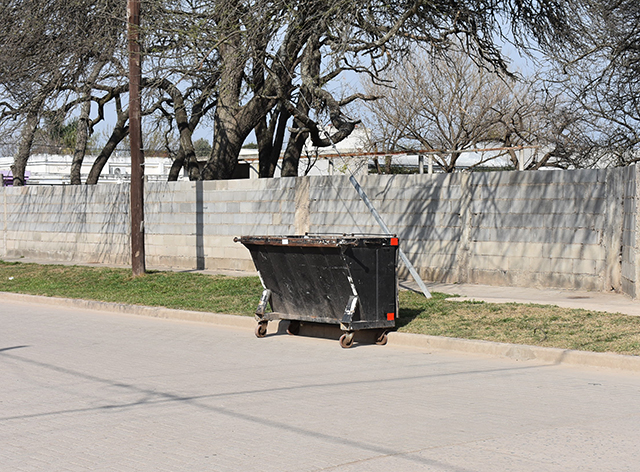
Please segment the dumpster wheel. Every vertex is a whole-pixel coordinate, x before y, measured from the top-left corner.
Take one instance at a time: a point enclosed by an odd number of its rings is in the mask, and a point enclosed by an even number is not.
[[[287,328],[287,333],[290,335],[298,335],[300,332],[300,321],[296,320],[291,320]]]
[[[267,326],[268,322],[266,321],[262,321],[257,324],[257,325],[255,329],[255,333],[256,337],[261,338],[265,337],[267,333]]]
[[[352,347],[354,340],[355,332],[349,332],[341,335],[339,342],[341,347],[346,349]]]
[[[376,344],[379,345],[386,345],[388,340],[387,331],[382,331],[378,337],[376,339]]]

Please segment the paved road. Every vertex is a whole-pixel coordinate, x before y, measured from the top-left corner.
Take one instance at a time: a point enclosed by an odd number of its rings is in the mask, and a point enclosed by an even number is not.
[[[257,340],[250,331],[205,324],[172,321],[5,301],[0,309],[0,471],[337,471],[341,472],[410,471],[636,471],[640,462],[640,376],[603,370],[582,370],[568,367],[369,345],[342,350],[335,341],[277,335]]]

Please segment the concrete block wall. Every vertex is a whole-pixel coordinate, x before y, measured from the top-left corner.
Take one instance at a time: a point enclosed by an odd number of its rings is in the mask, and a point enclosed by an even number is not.
[[[145,246],[147,263],[152,266],[193,269],[254,270],[253,264],[249,255],[242,245],[233,242],[234,237],[249,234],[262,234],[266,235],[291,234],[295,232],[295,207],[296,179],[261,179],[255,180],[155,183],[147,184],[145,188]]]
[[[232,270],[253,270],[253,264],[247,251],[239,244],[233,242],[233,238],[245,234],[291,234],[296,232],[296,193],[305,188],[295,179],[264,179],[258,180],[194,182],[154,182],[145,185],[145,247],[147,264],[151,267],[192,269],[205,268]],[[129,208],[130,194],[128,185],[99,185],[93,186],[26,187],[2,189],[4,217],[2,256],[7,257],[27,257],[46,261],[85,262],[125,265],[130,264],[130,223]]]
[[[465,282],[501,285],[572,288],[599,291],[618,290],[635,297],[638,293],[636,231],[638,222],[636,200],[638,172],[635,166],[622,169],[422,175],[363,176],[358,179],[387,224],[401,239],[403,249],[425,279],[448,282]],[[345,176],[198,182],[150,183],[145,186],[145,225],[147,262],[150,267],[199,268],[253,270],[248,252],[232,238],[246,234],[381,233],[377,224]],[[127,185],[101,185],[90,187],[31,187],[2,189],[4,209],[3,254],[51,260],[129,264],[129,193]]]
[[[621,249],[623,225],[624,172],[636,174],[634,169],[481,173],[445,175],[369,176],[361,178],[361,184],[387,224],[403,241],[402,247],[425,279],[447,282],[465,282],[515,286],[556,287],[604,291],[621,289]],[[379,228],[345,177],[314,179],[310,187],[312,232],[380,232]]]
[[[460,244],[463,228],[461,215],[463,202],[462,185],[467,176],[462,174],[446,175],[370,175],[359,178],[361,185],[389,228],[401,238],[403,249],[424,278],[430,280],[453,281],[458,280],[459,270]],[[310,184],[310,231],[316,233],[334,232],[343,233],[381,233],[381,229],[346,177],[314,177]]]
[[[637,217],[638,206],[637,199],[638,180],[640,176],[635,165],[624,169],[623,176],[624,193],[623,198],[623,229],[620,258],[621,260],[621,291],[627,294],[633,298],[637,298],[640,294],[639,285],[640,278],[637,264],[640,260],[638,256],[638,246],[636,236],[638,233],[638,225],[640,221]]]
[[[466,281],[499,285],[549,287],[561,287],[600,291],[621,290],[619,253],[622,236],[622,178],[620,169],[598,170],[492,173],[471,175],[468,191],[471,195],[469,253]]]
[[[116,185],[111,186],[53,187],[38,186],[26,187],[7,187],[2,189],[4,222],[3,229],[3,252],[4,256],[33,258],[49,261],[73,261],[95,263],[128,264],[130,260],[130,226],[129,209],[130,195],[128,185]]]

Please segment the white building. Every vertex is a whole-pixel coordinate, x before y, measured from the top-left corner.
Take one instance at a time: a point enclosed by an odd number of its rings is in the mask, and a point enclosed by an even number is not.
[[[310,139],[307,140],[300,159],[298,172],[298,176],[339,175],[344,175],[350,172],[356,175],[368,173],[369,158],[366,154],[368,140],[366,130],[357,126],[349,137],[331,147],[315,148],[312,144]],[[249,178],[258,178],[258,150],[242,149],[239,160],[240,164],[248,165],[250,170]],[[274,177],[281,177],[281,160],[277,165]],[[335,132],[330,125],[327,132],[331,133]]]
[[[29,174],[27,185],[61,185],[70,184],[70,173],[73,155],[36,154],[29,157],[26,170]],[[129,155],[118,155],[114,154],[109,159],[102,171],[99,182],[117,183],[130,180],[131,162]],[[145,176],[148,181],[167,180],[172,163],[172,158],[145,156]],[[96,156],[85,156],[81,170],[81,178],[84,183],[95,161]],[[13,157],[0,157],[0,171],[9,171],[14,159]]]
[[[299,164],[299,175],[346,175],[350,173],[357,175],[367,174],[376,154],[368,152],[366,128],[357,127],[349,137],[332,147],[315,148],[308,139]],[[61,185],[70,184],[70,172],[73,156],[67,155],[34,154],[30,157],[26,169],[28,177],[27,185]],[[130,180],[131,167],[130,156],[126,153],[116,153],[112,155],[103,169],[99,183],[116,183]],[[173,162],[171,158],[145,155],[145,177],[147,181],[166,181]],[[433,162],[429,163],[429,154],[424,155],[422,159],[416,153],[397,153],[392,156],[393,165],[412,167],[420,167],[425,174],[440,171]],[[258,178],[258,151],[254,149],[242,149],[239,158],[239,166],[237,174],[239,178]],[[469,167],[500,152],[464,152],[456,164],[461,168]],[[81,181],[85,182],[95,160],[95,156],[85,156],[81,171]],[[13,157],[0,157],[0,171],[8,175],[13,162]],[[491,166],[505,166],[510,164],[508,157],[504,154],[487,164]],[[522,152],[522,162],[530,159],[533,149],[527,149]],[[281,160],[277,166],[274,177],[281,177]],[[384,166],[385,156],[381,154],[378,157],[380,165]],[[189,180],[183,171],[178,180]]]

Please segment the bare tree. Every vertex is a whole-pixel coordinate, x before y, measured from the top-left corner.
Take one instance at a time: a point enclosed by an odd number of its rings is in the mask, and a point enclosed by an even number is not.
[[[368,84],[368,93],[384,95],[384,98],[368,105],[370,112],[368,120],[370,146],[374,151],[390,152],[406,150],[430,150],[435,161],[447,172],[453,172],[463,151],[486,147],[505,147],[504,151],[483,154],[471,167],[481,166],[507,153],[514,168],[518,166],[518,147],[531,148],[524,168],[533,170],[545,167],[576,168],[597,165],[600,155],[593,150],[590,116],[585,111],[575,107],[568,96],[550,85],[548,78],[537,76],[512,78],[497,74],[479,66],[463,53],[459,52],[440,58],[429,58],[422,56],[411,56],[388,76],[388,85]]]
[[[621,166],[640,161],[640,27],[640,4],[633,0],[609,0],[603,1],[587,0],[580,13],[592,23],[583,36],[584,47],[579,55],[570,54],[556,55],[559,65],[553,77],[555,89],[571,99],[571,106],[587,114],[592,132],[583,138],[586,142],[585,149],[592,148],[589,152],[593,159],[599,159],[602,165]]]
[[[497,69],[506,69],[506,63],[493,39],[498,36],[508,37],[502,26],[507,24],[518,46],[526,47],[526,37],[542,47],[572,39],[573,22],[580,20],[571,14],[566,2],[529,0],[514,2],[507,1],[490,3],[473,0],[454,2],[448,0],[381,3],[377,2],[333,0],[294,2],[232,1],[200,2],[195,8],[190,4],[190,14],[219,42],[213,46],[213,54],[218,60],[216,72],[220,74],[217,90],[217,104],[214,111],[212,153],[202,172],[202,179],[227,178],[233,173],[242,144],[250,132],[257,127],[266,132],[260,142],[272,146],[280,142],[277,122],[266,126],[264,119],[278,103],[282,107],[273,119],[285,118],[282,109],[295,118],[294,137],[301,137],[308,133],[315,146],[327,146],[346,138],[353,130],[359,120],[347,117],[343,109],[345,104],[364,96],[358,94],[340,101],[331,92],[330,81],[346,71],[368,74],[375,79],[384,68],[420,43],[434,51],[447,50],[451,44],[463,44],[468,53]],[[334,134],[328,138],[318,124],[325,119],[331,122]],[[186,1],[172,8],[176,16],[185,11]],[[305,66],[313,63],[318,56],[324,70]]]
[[[435,54],[460,44],[467,54],[494,70],[507,70],[497,38],[513,38],[517,47],[528,48],[530,42],[544,49],[573,40],[581,16],[572,15],[570,3],[558,0],[485,1],[481,0],[392,1],[384,3],[361,0],[306,0],[302,2],[251,0],[159,0],[143,3],[143,78],[145,110],[153,120],[163,119],[179,136],[180,145],[170,179],[185,166],[191,179],[228,178],[233,174],[243,142],[254,129],[260,145],[261,175],[270,176],[284,143],[287,127],[291,133],[285,152],[284,175],[295,175],[302,146],[308,135],[316,147],[328,146],[348,137],[360,119],[347,116],[344,106],[371,97],[362,92],[339,98],[333,91],[332,82],[346,72],[368,75],[375,82],[381,80],[385,69],[419,45]],[[115,103],[118,115],[110,138],[100,155],[90,181],[97,182],[97,172],[126,133],[125,111],[117,103],[127,93],[123,34],[125,30],[124,2],[117,0],[52,0],[47,2],[6,0],[0,10],[2,56],[0,60],[0,109],[2,118],[20,120],[23,126],[15,162],[16,183],[20,186],[33,139],[44,113],[55,112],[79,117],[72,181],[79,184],[79,171],[86,147],[86,138],[104,117],[104,107]],[[192,136],[196,127],[210,119],[213,129],[211,153],[201,172],[195,161]],[[326,136],[322,123],[331,123],[332,135]],[[92,116],[90,103],[97,104],[98,116]]]
[[[90,1],[86,0],[56,0],[49,2],[39,2],[34,0],[6,1],[0,11],[0,22],[3,26],[0,37],[3,53],[0,62],[0,119],[22,119],[24,124],[21,130],[18,149],[12,168],[15,186],[24,185],[24,172],[36,132],[44,112],[55,109],[63,98],[78,93],[105,52],[109,50],[108,46],[121,35],[115,25],[122,22],[115,17],[124,9],[117,0]]]
[[[462,151],[497,143],[503,143],[508,136],[505,124],[514,121],[513,104],[518,101],[518,86],[514,81],[477,66],[466,54],[459,52],[446,57],[432,59],[421,56],[411,56],[388,76],[389,83],[393,80],[393,87],[370,84],[368,90],[372,94],[385,95],[385,98],[368,104],[371,113],[367,124],[371,130],[369,138],[373,149],[385,152],[412,149],[432,150],[435,161],[447,172],[454,172]],[[482,159],[477,165],[486,163]]]
[[[519,92],[513,96],[513,100],[502,108],[501,126],[502,136],[498,141],[505,146],[523,146],[530,147],[529,157],[525,165],[525,170],[537,170],[543,167],[572,168],[586,168],[601,165],[603,154],[598,151],[594,138],[593,118],[588,111],[576,105],[563,91],[550,86],[548,78],[534,76],[520,83]],[[518,161],[515,150],[511,149],[509,153],[513,166],[517,167]]]

